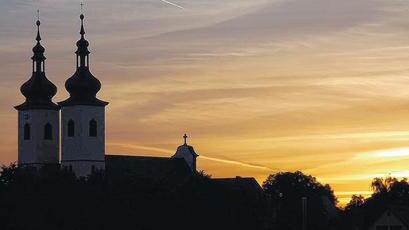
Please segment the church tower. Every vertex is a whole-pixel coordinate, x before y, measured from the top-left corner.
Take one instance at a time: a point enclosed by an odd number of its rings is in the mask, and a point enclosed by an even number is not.
[[[76,61],[76,72],[66,81],[65,86],[70,95],[68,99],[58,103],[61,107],[61,120],[62,158],[61,163],[64,168],[72,171],[78,176],[86,176],[90,174],[95,170],[100,170],[105,169],[105,107],[108,103],[97,98],[96,96],[101,87],[100,81],[91,74],[89,66],[89,55],[90,53],[88,49],[89,43],[85,38],[84,22],[84,15],[80,14],[81,23],[81,27],[80,31],[81,37],[77,42]]]
[[[45,61],[46,59],[44,55],[45,49],[40,43],[41,40],[39,26],[40,28],[40,21],[36,20],[37,30],[36,44],[33,48],[32,65],[32,75],[30,79],[21,86],[20,90],[26,99],[24,103],[14,107],[18,112],[18,166],[24,166],[41,167],[45,165],[55,164],[59,164],[59,113],[60,107],[51,101],[57,90],[56,86],[48,80],[45,74]]]

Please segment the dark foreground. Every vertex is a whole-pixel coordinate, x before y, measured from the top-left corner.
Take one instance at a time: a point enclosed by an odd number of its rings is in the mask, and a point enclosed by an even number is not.
[[[279,173],[269,176],[262,187],[251,184],[239,184],[241,180],[223,181],[211,178],[203,173],[198,173],[179,181],[163,178],[140,178],[130,173],[109,171],[103,172],[96,172],[88,178],[77,178],[71,173],[55,167],[47,167],[39,170],[18,168],[13,165],[2,168],[0,175],[0,230],[52,230],[69,230],[156,229],[250,229],[301,230],[303,222],[302,199],[307,200],[304,216],[307,216],[305,223],[308,230],[337,230],[368,229],[384,211],[391,207],[409,207],[409,183],[405,180],[398,180],[393,178],[375,179],[373,183],[374,195],[367,199],[355,195],[344,211],[336,207],[337,201],[329,185],[322,185],[313,177],[305,175],[300,172],[290,173]]]

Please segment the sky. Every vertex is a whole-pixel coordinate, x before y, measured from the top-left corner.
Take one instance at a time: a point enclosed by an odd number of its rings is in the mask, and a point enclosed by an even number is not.
[[[320,182],[330,184],[343,204],[354,194],[370,195],[370,180],[377,176],[409,177],[409,0],[175,0],[171,1],[151,0],[89,0],[84,2],[86,38],[90,41],[91,71],[103,84],[98,97],[110,102],[106,112],[107,154],[171,156],[183,141],[183,133],[189,134],[189,142],[199,154],[198,167],[214,177],[253,176],[261,183],[271,172],[300,170],[317,177]],[[75,42],[79,39],[80,3],[66,0],[0,0],[0,147],[0,163],[7,164],[17,160],[17,112],[12,108],[25,100],[19,91],[19,86],[31,76],[31,49],[34,45],[36,10],[40,8],[42,43],[46,49],[46,75],[59,87],[55,102],[68,97],[63,82],[75,72]]]

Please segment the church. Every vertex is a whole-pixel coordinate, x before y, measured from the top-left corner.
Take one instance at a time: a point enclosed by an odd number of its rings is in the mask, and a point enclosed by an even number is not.
[[[41,45],[40,26],[40,20],[36,21],[37,29],[36,44],[33,48],[32,65],[32,77],[20,87],[21,92],[26,98],[25,102],[15,107],[18,112],[18,166],[41,167],[47,165],[60,165],[64,169],[71,171],[78,177],[85,177],[97,170],[104,170],[110,167],[136,168],[141,173],[154,170],[166,172],[172,170],[178,171],[182,170],[196,172],[196,161],[197,155],[192,146],[187,145],[187,134],[184,135],[184,144],[178,147],[176,153],[171,158],[153,157],[115,156],[105,154],[105,108],[109,103],[96,97],[101,88],[101,82],[91,73],[89,59],[90,52],[88,48],[89,43],[85,38],[84,15],[81,14],[80,39],[76,42],[77,49],[75,53],[76,67],[74,74],[66,80],[65,87],[69,94],[69,98],[56,104],[51,100],[57,94],[57,88],[45,75],[45,48]],[[60,157],[60,146],[61,148],[61,160]]]
[[[183,135],[184,143],[178,147],[174,155],[170,157],[132,156],[106,155],[105,150],[105,109],[109,103],[96,97],[101,88],[101,82],[90,72],[89,49],[89,42],[85,39],[84,14],[81,15],[80,39],[76,42],[77,50],[75,54],[76,66],[74,74],[65,81],[65,87],[69,94],[69,98],[55,104],[52,99],[57,94],[57,88],[45,75],[45,48],[41,45],[40,26],[40,20],[36,21],[37,29],[36,44],[33,48],[32,65],[32,77],[22,85],[20,90],[26,99],[25,102],[15,107],[18,112],[18,167],[40,168],[44,166],[58,166],[73,173],[78,177],[86,177],[97,171],[104,171],[108,173],[123,173],[145,179],[168,181],[175,184],[182,183],[197,173],[196,160],[198,156],[193,147],[187,144],[187,135]],[[262,194],[262,189],[254,178],[235,177],[210,179],[215,183],[235,191],[243,191],[255,194]]]
[[[69,92],[69,97],[62,101],[55,103],[52,98],[57,94],[57,87],[46,76],[46,65],[45,48],[41,45],[40,26],[40,20],[36,21],[37,29],[36,43],[33,48],[32,65],[32,76],[19,88],[26,100],[21,104],[14,107],[18,113],[18,167],[33,170],[45,168],[57,169],[64,173],[68,172],[75,178],[84,179],[92,181],[102,175],[109,181],[120,184],[124,183],[125,188],[137,188],[142,190],[138,193],[142,196],[152,197],[150,193],[146,194],[144,188],[154,189],[161,198],[165,194],[177,198],[180,191],[184,198],[199,199],[203,207],[208,207],[207,215],[219,211],[221,215],[215,215],[218,225],[222,221],[227,223],[239,225],[240,221],[251,224],[270,224],[269,216],[273,215],[268,204],[268,198],[256,180],[251,177],[213,178],[201,172],[197,172],[196,160],[199,156],[187,142],[188,135],[184,134],[182,143],[171,157],[163,157],[120,155],[107,155],[105,151],[105,112],[109,103],[96,97],[101,88],[101,83],[90,71],[90,59],[89,42],[85,39],[84,15],[80,14],[80,38],[76,43],[75,61],[76,65],[73,75],[65,81],[65,89]],[[138,204],[144,203],[136,196],[125,201],[138,200]],[[150,209],[152,201],[148,199],[145,208]],[[186,204],[190,208],[196,208],[191,200]],[[133,208],[131,213],[137,213],[141,210]],[[223,207],[214,208],[212,202],[218,205]],[[238,217],[244,213],[248,214],[245,218]],[[53,171],[41,170],[41,172],[57,172]],[[154,215],[147,215],[148,220]],[[115,199],[116,195],[109,197]]]

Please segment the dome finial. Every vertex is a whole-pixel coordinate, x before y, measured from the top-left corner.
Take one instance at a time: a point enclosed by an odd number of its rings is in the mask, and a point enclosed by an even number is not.
[[[80,13],[81,12],[80,16],[81,22],[81,28],[80,32],[82,39],[84,36],[85,32],[83,24],[84,17],[83,10],[84,3],[82,2],[80,3],[81,9]]]
[[[37,19],[36,23],[37,27],[37,35],[36,40],[39,42],[41,39],[40,33],[40,29],[39,28],[41,23],[40,22],[40,11],[41,10],[37,9]]]

